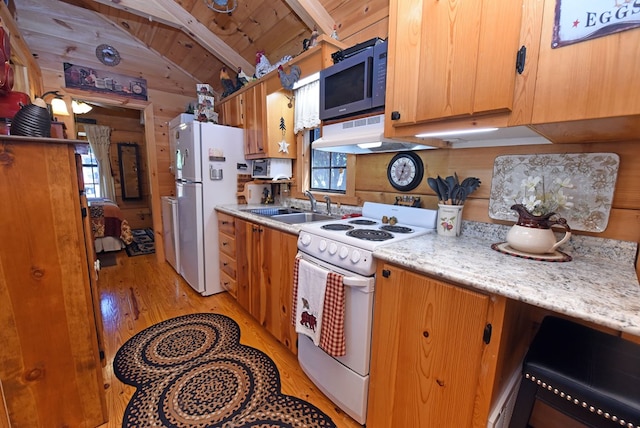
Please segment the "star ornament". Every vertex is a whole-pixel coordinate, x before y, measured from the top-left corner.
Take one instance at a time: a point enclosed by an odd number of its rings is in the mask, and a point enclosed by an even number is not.
[[[279,152],[285,153],[289,153],[288,150],[288,148],[290,144],[288,143],[284,140],[283,140],[277,144],[279,144]]]

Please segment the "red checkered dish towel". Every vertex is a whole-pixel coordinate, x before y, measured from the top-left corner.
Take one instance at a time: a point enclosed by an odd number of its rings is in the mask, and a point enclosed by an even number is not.
[[[342,356],[346,354],[346,344],[344,324],[345,304],[345,294],[343,280],[343,276],[330,271],[327,276],[327,280],[323,311],[323,317],[319,347],[328,354],[334,356]],[[291,321],[295,327],[296,321],[298,289],[298,275],[300,259],[301,258],[297,257],[294,265],[292,318]]]

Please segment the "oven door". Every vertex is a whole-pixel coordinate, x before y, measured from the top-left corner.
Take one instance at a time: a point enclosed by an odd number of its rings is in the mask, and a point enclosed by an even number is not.
[[[324,270],[342,275],[345,288],[345,325],[346,355],[339,357],[333,357],[314,345],[312,340],[305,335],[298,334],[298,360],[303,370],[320,390],[352,417],[360,423],[365,423],[369,377],[372,319],[373,315],[374,289],[375,278],[361,276],[332,266],[302,252],[298,252],[298,256],[308,262],[313,263]]]

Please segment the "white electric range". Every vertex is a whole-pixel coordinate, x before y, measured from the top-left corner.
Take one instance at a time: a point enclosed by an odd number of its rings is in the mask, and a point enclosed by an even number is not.
[[[435,232],[437,211],[410,207],[365,202],[360,217],[308,223],[302,225],[298,240],[298,257],[322,271],[336,273],[342,276],[345,293],[345,307],[344,324],[346,347],[346,355],[335,357],[325,352],[304,334],[298,334],[298,360],[303,370],[323,393],[360,424],[366,425],[372,324],[376,269],[373,251],[380,246]],[[395,221],[393,225],[388,222],[392,217]]]
[[[302,226],[298,241],[298,249],[306,254],[340,268],[366,276],[373,275],[375,271],[375,266],[372,255],[373,251],[380,246],[435,232],[437,210],[433,210],[402,206],[365,202],[362,211],[362,216],[337,220],[307,223]],[[388,221],[393,218],[397,219],[394,225]]]

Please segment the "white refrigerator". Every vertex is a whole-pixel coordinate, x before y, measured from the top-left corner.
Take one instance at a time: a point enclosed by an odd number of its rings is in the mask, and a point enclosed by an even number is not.
[[[237,179],[238,172],[247,173],[243,145],[243,129],[196,121],[176,123],[172,121],[170,130],[176,158],[176,196],[178,203],[178,228],[177,235],[180,265],[179,274],[199,293],[206,296],[224,291],[220,283],[218,239],[218,222],[215,206],[236,203]]]

